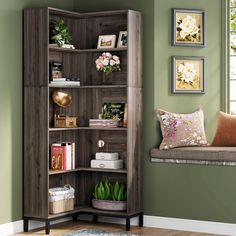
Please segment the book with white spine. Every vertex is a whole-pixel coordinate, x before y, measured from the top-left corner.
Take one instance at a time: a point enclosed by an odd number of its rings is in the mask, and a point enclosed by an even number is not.
[[[71,163],[72,169],[75,169],[75,144],[76,143],[72,142],[71,149],[71,155],[72,159],[71,157]]]

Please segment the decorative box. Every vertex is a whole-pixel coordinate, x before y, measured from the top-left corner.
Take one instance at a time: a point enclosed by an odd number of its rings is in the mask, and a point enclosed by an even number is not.
[[[77,127],[76,120],[77,122],[77,117],[63,116],[58,116],[60,117],[55,117],[54,124],[55,127],[58,128],[65,128],[72,127],[70,128]]]
[[[91,160],[91,168],[96,168],[113,169],[122,169],[123,167],[123,160]]]
[[[95,154],[96,161],[97,160],[118,160],[119,158],[119,154],[117,153],[111,153],[103,152],[99,152]]]
[[[51,214],[55,214],[63,212],[70,211],[74,209],[74,196],[75,190],[69,185],[65,185],[64,187],[52,188],[49,189],[49,213]]]

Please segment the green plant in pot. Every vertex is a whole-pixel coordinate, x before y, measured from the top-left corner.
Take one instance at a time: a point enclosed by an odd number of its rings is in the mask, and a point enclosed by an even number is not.
[[[58,20],[50,22],[50,28],[49,26],[50,36],[50,43],[56,44],[60,47],[62,47],[66,44],[71,45],[71,42],[72,38],[67,27],[66,26],[63,19],[58,19]]]
[[[105,182],[101,181],[95,186],[93,194],[92,205],[94,208],[102,210],[123,211],[127,209],[127,192],[125,187],[124,184],[120,184],[117,180],[116,183],[109,183],[108,179],[106,178]]]

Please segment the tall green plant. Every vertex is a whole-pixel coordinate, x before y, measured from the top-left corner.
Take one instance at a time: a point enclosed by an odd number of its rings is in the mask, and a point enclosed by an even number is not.
[[[72,37],[71,36],[67,27],[66,27],[63,19],[59,19],[55,21],[52,21],[50,24],[50,39],[51,43],[54,43],[61,47],[65,44],[71,44]]]
[[[127,192],[125,187],[124,184],[119,184],[119,182],[117,180],[115,184],[113,183],[109,183],[108,179],[106,178],[105,182],[100,181],[100,183],[95,186],[93,194],[94,198],[98,200],[105,200],[122,201],[126,201],[127,197]]]

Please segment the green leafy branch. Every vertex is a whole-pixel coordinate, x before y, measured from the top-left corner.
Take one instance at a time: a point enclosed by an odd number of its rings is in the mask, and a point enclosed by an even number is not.
[[[116,65],[108,65],[103,67],[103,72],[107,74],[111,74],[109,73],[119,71],[122,69],[120,69],[120,65],[114,64]]]
[[[60,47],[61,47],[65,44],[71,44],[72,37],[71,36],[67,27],[66,27],[63,19],[59,19],[56,21],[54,21],[50,23],[50,38],[51,42],[56,44]]]

